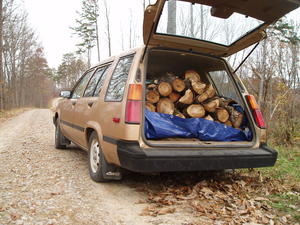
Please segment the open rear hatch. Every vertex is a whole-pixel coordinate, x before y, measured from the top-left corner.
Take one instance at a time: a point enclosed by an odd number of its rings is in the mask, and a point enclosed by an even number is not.
[[[280,18],[289,12],[300,6],[300,0],[217,0],[188,0],[176,1],[176,11],[172,12],[173,20],[172,27],[168,26],[168,5],[166,0],[158,0],[154,5],[149,5],[145,11],[144,16],[143,34],[145,46],[155,46],[179,49],[189,51],[200,52],[222,57],[229,56],[263,39],[266,35],[264,31],[266,27]]]
[[[260,131],[263,126],[258,125],[257,120],[249,103],[243,86],[235,75],[231,73],[230,68],[220,57],[231,55],[259,41],[266,36],[263,29],[300,5],[300,0],[277,0],[273,1],[265,0],[222,0],[216,1],[210,0],[176,1],[176,12],[172,12],[175,16],[171,29],[168,23],[168,5],[166,0],[158,0],[155,4],[147,7],[144,17],[144,40],[146,47],[151,45],[151,50],[147,52],[146,101],[149,90],[158,88],[158,84],[165,81],[171,83],[168,75],[182,80],[186,80],[185,73],[190,70],[197,72],[202,83],[206,84],[206,90],[210,85],[217,92],[204,101],[200,101],[187,104],[179,113],[183,113],[187,106],[194,103],[204,106],[214,98],[232,100],[226,109],[231,115],[226,122],[211,124],[220,128],[219,132],[212,132],[209,137],[201,138],[211,131],[210,124],[205,120],[201,120],[186,126],[187,121],[180,123],[191,132],[197,125],[198,130],[205,130],[200,135],[181,132],[182,127],[178,128],[178,121],[173,122],[173,117],[159,118],[149,112],[152,106],[147,102],[144,111],[145,115],[143,126],[145,131],[143,140],[150,146],[179,147],[197,147],[202,146],[215,148],[222,147],[258,147],[260,139]],[[241,124],[235,128],[231,119],[232,109],[243,114],[243,119]],[[194,87],[190,87],[176,93],[182,97],[189,88],[197,99],[203,94],[196,93]],[[215,110],[211,113],[205,109],[205,115],[197,117],[205,117],[212,116],[215,122],[220,122]],[[178,99],[174,103],[175,111],[167,114],[176,115],[177,106],[182,107]],[[155,101],[152,112],[157,112],[159,102]],[[170,98],[170,96],[159,93],[160,98]],[[167,134],[179,131],[178,137]],[[223,108],[218,101],[218,107]],[[190,79],[189,85],[193,84]]]

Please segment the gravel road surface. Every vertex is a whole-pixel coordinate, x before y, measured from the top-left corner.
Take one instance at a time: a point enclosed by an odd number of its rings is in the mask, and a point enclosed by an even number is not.
[[[149,181],[149,176],[134,174],[127,175],[123,181],[104,183],[95,183],[89,178],[87,163],[87,153],[72,145],[66,150],[58,150],[54,148],[54,127],[52,123],[52,112],[47,109],[33,109],[0,124],[0,224],[128,224],[195,224],[192,214],[187,210],[177,210],[173,213],[155,216],[143,216],[141,212],[150,206],[146,203],[147,193],[138,190],[139,186]],[[197,217],[198,225],[200,220]]]

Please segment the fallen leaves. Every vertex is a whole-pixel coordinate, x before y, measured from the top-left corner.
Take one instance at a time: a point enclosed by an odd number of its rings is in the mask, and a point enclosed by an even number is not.
[[[268,178],[264,178],[260,173],[254,171],[246,173],[219,173],[210,174],[211,178],[198,176],[190,177],[192,176],[162,177],[159,183],[154,185],[160,185],[152,189],[151,184],[146,191],[148,195],[146,202],[152,205],[145,208],[141,215],[156,216],[172,213],[178,210],[191,209],[194,215],[207,218],[217,224],[288,224],[290,220],[289,216],[284,216],[278,217],[275,212],[269,204],[270,200],[266,197],[271,193],[278,193],[286,189],[279,181]]]

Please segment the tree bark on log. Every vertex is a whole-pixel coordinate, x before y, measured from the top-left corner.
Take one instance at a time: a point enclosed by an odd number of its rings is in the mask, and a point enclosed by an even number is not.
[[[148,102],[146,102],[146,107],[149,111],[154,112],[156,112],[156,108],[152,103]]]

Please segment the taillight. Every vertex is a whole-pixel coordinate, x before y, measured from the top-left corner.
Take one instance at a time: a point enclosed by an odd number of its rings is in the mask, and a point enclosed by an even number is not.
[[[255,120],[256,123],[259,128],[266,128],[266,127],[263,117],[262,113],[259,106],[256,101],[254,96],[252,95],[246,95],[249,105],[252,111],[252,115],[254,116]]]
[[[127,99],[125,117],[125,122],[128,123],[139,124],[141,120],[141,116],[142,98],[142,85],[140,84],[130,84],[129,87],[128,95]]]

